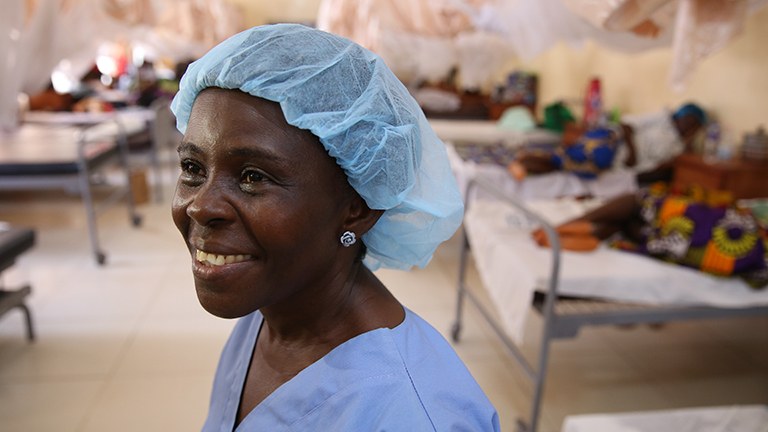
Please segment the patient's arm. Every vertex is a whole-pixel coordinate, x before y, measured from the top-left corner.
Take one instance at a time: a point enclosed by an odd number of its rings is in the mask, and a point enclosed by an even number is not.
[[[516,155],[516,159],[507,166],[507,170],[516,180],[521,181],[529,174],[543,174],[559,170],[560,168],[553,159],[552,153],[531,152],[524,150],[520,150]],[[561,146],[566,147],[570,146],[577,142],[582,135],[586,132],[586,128],[572,121],[565,124],[562,139]]]
[[[551,154],[547,154],[523,152],[519,152],[518,155],[517,161],[524,165],[528,172],[536,174],[550,172],[556,170],[557,168],[553,162]]]
[[[555,171],[557,168],[552,160],[552,156],[548,154],[529,153],[524,151],[519,151],[516,156],[516,160],[512,161],[507,167],[508,172],[517,180],[520,181],[524,179],[528,174],[540,174]]]
[[[660,182],[668,183],[672,181],[674,173],[674,158],[661,163],[654,168],[643,172],[638,173],[636,177],[638,185],[642,186]]]
[[[634,167],[637,163],[637,158],[636,147],[634,141],[634,131],[632,127],[626,124],[622,123],[621,126],[625,144],[627,147],[627,157],[623,162],[625,166],[630,167]]]

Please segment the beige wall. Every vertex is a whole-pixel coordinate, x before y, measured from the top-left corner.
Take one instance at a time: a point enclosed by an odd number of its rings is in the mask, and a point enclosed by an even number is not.
[[[657,110],[662,107],[674,107],[684,101],[696,101],[715,114],[732,136],[739,138],[744,131],[751,131],[761,124],[768,128],[768,8],[764,8],[748,20],[744,33],[724,49],[701,62],[689,81],[687,88],[681,93],[673,91],[668,83],[668,77],[671,49],[659,49],[635,55],[630,55],[599,48],[590,43],[581,49],[559,45],[523,67],[540,73],[540,101],[545,104],[561,99],[580,99],[591,76],[596,75],[601,76],[605,105],[610,108],[617,107],[623,112],[641,113]]]
[[[316,17],[317,11],[321,0],[282,0],[274,1],[252,0],[230,0],[230,2],[241,5],[245,14],[244,20],[247,27],[273,22],[297,22],[314,21]]]
[[[632,55],[615,52],[588,43],[583,49],[559,45],[522,67],[540,73],[540,106],[562,99],[580,100],[591,76],[599,75],[602,80],[605,103],[608,108],[619,108],[622,112],[641,113],[658,110],[663,107],[674,107],[685,101],[696,101],[715,114],[732,136],[739,138],[744,131],[752,130],[761,124],[768,126],[768,7],[751,17],[742,36],[721,51],[700,63],[683,93],[674,92],[668,83],[668,75],[671,56],[671,49],[660,49]],[[314,20],[320,0],[284,0],[277,2],[249,0],[231,0],[244,6],[246,24],[253,25],[274,21],[297,21]]]

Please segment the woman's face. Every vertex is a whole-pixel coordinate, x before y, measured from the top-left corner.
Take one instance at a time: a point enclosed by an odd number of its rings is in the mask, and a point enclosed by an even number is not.
[[[342,171],[312,134],[287,124],[278,104],[235,91],[211,88],[201,92],[194,103],[187,130],[179,150],[182,171],[178,181],[172,209],[173,220],[183,236],[191,253],[193,273],[198,297],[203,307],[212,314],[228,318],[243,316],[257,309],[284,301],[331,283],[338,274],[339,237],[344,229],[345,210],[353,192]]]

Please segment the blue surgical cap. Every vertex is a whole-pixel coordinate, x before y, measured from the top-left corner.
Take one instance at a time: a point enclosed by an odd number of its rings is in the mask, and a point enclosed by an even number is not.
[[[380,57],[347,39],[308,27],[294,24],[276,24],[252,28],[229,38],[190,65],[180,82],[180,88],[171,105],[180,131],[185,133],[195,97],[207,87],[238,89],[251,95],[279,103],[289,124],[312,132],[344,171],[351,185],[372,209],[384,210],[382,217],[362,238],[368,250],[364,263],[371,269],[383,267],[403,269],[427,264],[438,245],[452,236],[463,218],[463,204],[442,143],[431,128],[417,103]]]

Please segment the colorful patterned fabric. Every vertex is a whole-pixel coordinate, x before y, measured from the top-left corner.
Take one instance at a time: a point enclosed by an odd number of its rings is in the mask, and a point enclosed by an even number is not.
[[[741,276],[755,289],[768,286],[768,234],[748,209],[743,209],[731,204],[722,204],[722,194],[704,194],[700,191],[683,195],[668,194],[657,187],[644,190],[641,197],[642,203],[641,216],[645,224],[643,230],[643,239],[638,245],[625,242],[613,244],[624,249],[632,250],[719,276]]]
[[[611,168],[618,146],[617,134],[612,129],[600,127],[587,131],[577,141],[571,145],[559,147],[552,156],[555,166],[583,178],[591,179],[595,178],[603,171]]]

